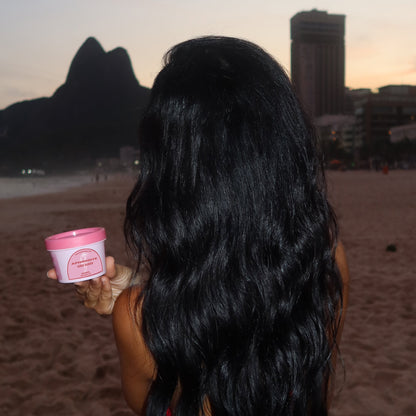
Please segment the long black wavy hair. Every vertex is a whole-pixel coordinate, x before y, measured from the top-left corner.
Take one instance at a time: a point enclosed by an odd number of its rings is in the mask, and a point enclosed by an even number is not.
[[[174,414],[192,416],[205,414],[208,404],[212,415],[327,415],[327,392],[342,292],[342,283],[334,259],[337,231],[335,218],[327,199],[324,174],[314,132],[298,101],[286,73],[273,58],[256,45],[240,39],[221,37],[203,37],[184,42],[174,47],[166,54],[163,68],[154,82],[149,105],[139,128],[140,154],[140,173],[137,183],[128,200],[125,227],[126,236],[137,257],[138,264],[145,259],[150,263],[151,273],[142,295],[142,322],[145,341],[156,362],[157,374],[148,398],[147,414],[164,416],[176,388],[180,392]]]

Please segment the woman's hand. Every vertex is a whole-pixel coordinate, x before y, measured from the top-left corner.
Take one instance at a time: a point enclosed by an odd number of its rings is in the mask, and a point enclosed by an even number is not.
[[[109,256],[106,259],[106,274],[97,278],[86,281],[75,283],[77,295],[83,302],[86,307],[93,309],[98,313],[104,315],[111,315],[115,302],[121,292],[129,286],[133,275],[132,270],[128,267],[116,264],[113,257]],[[57,280],[56,269],[50,269],[47,274],[48,278]]]

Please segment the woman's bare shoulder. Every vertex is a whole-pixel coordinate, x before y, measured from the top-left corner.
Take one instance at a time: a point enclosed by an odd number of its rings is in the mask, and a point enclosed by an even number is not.
[[[349,275],[349,270],[347,260],[347,258],[344,245],[341,241],[339,241],[336,248],[335,256],[335,260],[342,278],[342,279],[344,286],[348,285],[349,283],[350,276]]]
[[[139,286],[131,286],[122,291],[118,297],[114,307],[114,313],[124,315],[122,314],[133,312],[140,314],[140,309],[135,308],[136,303],[140,298],[142,290]]]

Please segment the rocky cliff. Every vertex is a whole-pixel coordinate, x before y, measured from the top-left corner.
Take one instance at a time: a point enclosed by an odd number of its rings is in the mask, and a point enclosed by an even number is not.
[[[71,63],[65,83],[56,90],[52,97],[32,100],[13,104],[0,112],[0,173],[17,169],[26,166],[45,168],[63,168],[91,166],[97,158],[118,156],[119,147],[127,145],[137,145],[137,126],[149,96],[149,89],[141,86],[135,77],[128,54],[124,48],[117,48],[106,53],[96,39],[88,38],[77,52]]]

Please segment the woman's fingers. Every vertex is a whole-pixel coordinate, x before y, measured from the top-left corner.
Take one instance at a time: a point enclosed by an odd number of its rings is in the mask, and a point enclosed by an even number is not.
[[[112,256],[107,256],[106,259],[106,277],[107,275],[110,279],[115,277],[117,273],[116,269],[115,260]]]
[[[85,294],[86,288],[83,286],[75,284],[75,288],[76,292],[79,297],[83,298]]]
[[[82,292],[84,295],[84,305],[87,307],[91,308],[95,308],[96,305],[99,299],[101,292],[101,279],[99,278],[95,278],[93,279],[88,281],[88,283],[86,286],[86,290]]]
[[[111,314],[117,297],[129,284],[131,277],[131,269],[124,266],[116,265],[115,260],[111,255],[106,258],[106,274],[100,277],[85,281],[74,283],[76,292],[77,295],[86,307],[95,310],[100,314]],[[57,280],[56,269],[50,269],[47,273],[48,278],[55,280]]]
[[[47,275],[48,278],[53,280],[57,280],[57,276],[56,271],[53,267],[53,269],[48,270]]]
[[[114,305],[114,301],[112,293],[112,287],[109,278],[105,276],[97,278],[85,282],[81,282],[75,285],[77,294],[87,308],[93,309],[100,314],[111,314]]]
[[[101,314],[111,314],[114,306],[114,301],[113,297],[112,288],[109,280],[106,276],[101,279],[101,291],[95,307],[96,311]]]
[[[112,289],[111,284],[109,278],[108,278],[104,276],[101,280],[102,284],[103,292],[104,292],[111,297],[112,295]]]

